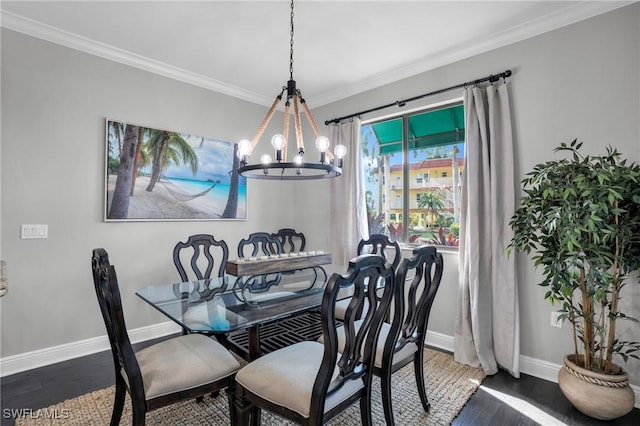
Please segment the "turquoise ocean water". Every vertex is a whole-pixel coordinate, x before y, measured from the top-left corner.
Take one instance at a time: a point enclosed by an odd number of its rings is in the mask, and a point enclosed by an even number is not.
[[[179,191],[185,194],[196,194],[206,190],[212,186],[214,182],[198,180],[192,180],[168,177],[164,176],[163,180],[171,182]],[[209,200],[220,206],[220,213],[224,210],[228,198],[230,187],[228,182],[223,181],[216,184],[214,188],[203,197]],[[238,215],[244,214],[242,218],[246,218],[246,180],[242,177],[239,182],[238,195]]]

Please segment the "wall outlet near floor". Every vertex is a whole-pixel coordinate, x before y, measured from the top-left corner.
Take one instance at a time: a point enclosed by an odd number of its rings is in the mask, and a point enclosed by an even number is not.
[[[562,326],[563,320],[559,318],[562,313],[561,312],[553,311],[555,312],[551,312],[551,321],[550,325],[553,327],[561,328]]]

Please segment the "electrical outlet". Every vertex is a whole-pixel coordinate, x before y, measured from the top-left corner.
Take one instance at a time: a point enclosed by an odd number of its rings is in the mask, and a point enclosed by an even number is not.
[[[551,321],[550,325],[553,327],[561,328],[562,326],[563,320],[559,318],[561,314],[561,312],[553,311],[555,312],[551,312]]]

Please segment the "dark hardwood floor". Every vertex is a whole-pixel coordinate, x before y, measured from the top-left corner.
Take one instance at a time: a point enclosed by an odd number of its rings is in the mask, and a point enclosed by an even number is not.
[[[552,425],[556,424],[577,425],[615,425],[636,426],[640,425],[640,410],[636,409],[622,418],[609,422],[599,421],[583,415],[573,408],[560,391],[557,384],[522,374],[521,379],[514,379],[507,373],[501,372],[485,379],[480,388],[472,397],[453,422],[453,426],[486,425],[496,426],[509,425]],[[1,379],[1,426],[13,426],[12,409],[39,409],[96,390],[113,385],[113,367],[110,351],[95,354],[8,376]],[[152,342],[135,345],[138,350]]]

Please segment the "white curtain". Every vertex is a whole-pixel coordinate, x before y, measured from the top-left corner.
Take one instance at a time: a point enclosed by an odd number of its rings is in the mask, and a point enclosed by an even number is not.
[[[368,229],[366,209],[364,177],[362,169],[362,149],[360,141],[360,120],[355,118],[349,121],[331,125],[329,135],[332,145],[343,144],[347,149],[342,176],[331,179],[331,187],[329,203],[330,230],[329,247],[332,258],[334,264],[347,266],[350,259],[356,256],[358,243],[363,238],[368,238]]]
[[[519,377],[519,358],[520,348],[518,295],[515,256],[506,257],[505,250],[512,237],[512,233],[509,222],[515,211],[516,183],[514,173],[513,139],[507,82],[481,87],[466,88],[464,93],[465,127],[466,136],[461,211],[460,244],[460,276],[458,302],[454,336],[454,356],[456,361],[484,369],[487,374],[496,374],[499,365],[515,377]]]

